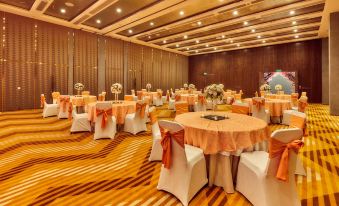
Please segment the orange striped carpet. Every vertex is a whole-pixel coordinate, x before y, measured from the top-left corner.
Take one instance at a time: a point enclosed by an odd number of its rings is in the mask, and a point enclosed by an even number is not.
[[[180,205],[177,199],[169,194],[156,189],[161,163],[148,161],[152,140],[150,131],[135,136],[123,132],[113,140],[98,140],[94,141],[92,133],[84,133],[70,134],[69,129],[71,124],[70,120],[59,120],[55,117],[43,119],[39,110],[27,110],[0,114],[0,205],[119,205]],[[302,205],[336,205],[339,201],[339,155],[338,141],[339,137],[339,117],[329,116],[327,105],[311,104],[308,108],[308,134],[305,146],[299,154],[307,171],[307,177],[297,176],[296,181],[300,198]],[[191,202],[190,205],[252,205],[239,193],[225,194],[222,188],[205,186]],[[170,119],[174,117],[173,113],[163,108],[158,109],[158,113],[161,118]],[[272,130],[285,127],[280,125],[271,125]]]

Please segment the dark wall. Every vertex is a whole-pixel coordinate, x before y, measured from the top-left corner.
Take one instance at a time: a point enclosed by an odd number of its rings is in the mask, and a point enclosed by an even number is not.
[[[189,57],[189,82],[194,84],[200,89],[211,83],[223,83],[226,89],[243,90],[245,97],[253,97],[255,92],[259,90],[259,72],[275,71],[280,68],[283,71],[298,71],[298,84],[296,88],[300,86],[302,91],[306,91],[310,102],[321,102],[322,83],[321,82],[322,69],[321,41],[321,39],[307,41],[247,49],[208,54],[193,56]],[[204,71],[211,75],[203,75]]]

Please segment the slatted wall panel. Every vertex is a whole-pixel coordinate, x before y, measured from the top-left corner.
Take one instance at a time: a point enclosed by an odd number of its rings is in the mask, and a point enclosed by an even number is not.
[[[5,17],[4,13],[1,13],[0,24],[0,87],[1,85],[0,92],[0,112],[4,111],[3,104],[4,99],[3,96],[4,90],[4,85],[3,85],[5,81],[4,77],[4,65],[5,57],[4,59],[6,40],[6,30]]]
[[[35,29],[33,21],[29,19],[16,16],[10,14],[6,14],[6,44],[5,57],[7,60],[4,73],[5,80],[5,84],[3,88],[5,92],[4,110],[6,111],[22,109],[29,109],[34,107],[35,98],[40,98],[33,95],[35,78],[34,80],[35,58],[35,50],[34,33]]]
[[[162,82],[161,89],[166,90],[164,89],[170,88],[169,77],[170,79],[170,61],[171,61],[170,57],[170,53],[166,51],[162,51],[162,60],[161,64],[162,70],[163,80],[160,82]]]
[[[62,94],[67,94],[68,89],[67,91],[68,71],[69,64],[68,61],[69,61],[68,56],[68,38],[73,38],[73,34],[71,30],[71,29],[59,26],[54,25],[53,28],[53,40],[52,45],[53,49],[52,64],[53,62],[52,68],[53,74],[52,72],[53,77],[52,90],[60,92]]]
[[[110,38],[106,38],[105,41],[105,74],[106,78],[105,83],[105,88],[107,93],[106,96],[107,99],[112,99],[113,97],[110,88],[112,84],[117,83],[124,85],[123,77],[124,59],[124,42],[120,40]]]
[[[40,94],[45,94],[47,102],[52,102],[51,94],[52,90],[53,76],[52,74],[53,60],[54,53],[53,48],[53,25],[44,22],[40,22],[35,24],[35,30],[34,32],[36,44],[35,68],[36,67],[34,75],[36,79],[35,84],[35,92],[34,96],[38,98]],[[39,101],[35,101],[35,108],[39,107],[40,103]]]
[[[141,88],[141,76],[142,66],[143,54],[142,47],[143,46],[132,43],[125,43],[126,45],[125,49],[128,49],[126,58],[128,73],[128,87],[127,91],[129,92],[132,89],[140,90]]]
[[[189,76],[188,63],[189,65],[188,57],[186,56],[180,55],[181,60],[182,64],[181,62],[182,74],[182,80],[181,85],[183,85],[183,84],[188,82],[189,81],[188,76]]]
[[[163,81],[163,77],[161,65],[162,59],[162,51],[158,49],[153,49],[153,60],[152,64],[153,70],[152,68],[153,82],[154,88],[164,89],[162,86]]]
[[[178,54],[170,53],[170,58],[169,65],[170,69],[169,82],[169,87],[176,88],[178,87],[176,87],[176,83],[178,80],[176,78],[177,69],[176,71],[177,64],[176,63],[177,55]]]
[[[97,95],[97,62],[98,64],[97,57],[98,52],[97,41],[97,35],[78,30],[74,30],[74,66],[73,70],[74,74],[74,83],[80,82],[84,84],[85,87],[84,90],[90,91],[90,94]],[[76,93],[75,89],[73,93]]]
[[[155,82],[153,78],[153,49],[150,47],[143,46],[143,65],[142,78],[142,82],[141,84],[143,88],[145,88],[147,83],[150,83],[152,86],[152,90],[156,90],[157,88],[155,84],[154,84]]]

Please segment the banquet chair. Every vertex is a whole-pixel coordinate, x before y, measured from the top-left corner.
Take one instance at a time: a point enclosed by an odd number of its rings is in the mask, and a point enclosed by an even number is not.
[[[132,95],[124,95],[124,101],[134,101],[134,96]]]
[[[172,98],[169,98],[168,105],[168,109],[170,110],[174,110],[175,108],[174,103],[175,105],[176,99],[179,99],[180,97],[180,95],[172,95]],[[174,96],[174,100],[173,98]]]
[[[176,115],[179,115],[184,113],[188,113],[189,111],[188,107],[189,107],[188,103],[183,101],[179,101],[181,102],[175,102],[175,107]]]
[[[131,133],[135,135],[140,132],[145,131],[147,131],[146,123],[148,114],[148,104],[143,101],[138,101],[136,104],[136,112],[131,114],[127,114],[125,118],[124,131],[127,132]]]
[[[298,101],[298,107],[292,107],[292,109],[291,110],[287,110],[283,111],[283,117],[282,124],[287,125],[291,124],[290,123],[290,120],[292,115],[300,116],[306,118],[305,110],[306,110],[308,104],[307,103],[307,98],[301,97]]]
[[[234,102],[232,105],[231,109],[233,114],[234,113],[235,113],[248,115],[249,113],[249,107],[248,103],[246,103]]]
[[[66,95],[61,95],[59,98],[59,109],[58,118],[61,119],[69,118],[72,114],[72,111],[73,107],[71,102],[70,101],[70,96]]]
[[[149,161],[161,161],[162,159],[162,155],[161,138],[161,134],[160,130],[159,125],[156,114],[156,109],[155,107],[151,107],[149,110],[150,121],[152,126],[152,134],[153,140],[151,152],[150,154]]]
[[[235,99],[233,95],[230,95],[226,97],[226,104],[231,105],[234,103]]]
[[[52,92],[53,104],[57,104],[58,99],[60,96],[60,92]]]
[[[97,102],[96,107],[96,117],[95,126],[94,139],[96,140],[102,138],[107,138],[114,139],[114,137],[116,133],[116,119],[112,114],[112,104],[109,102]]]
[[[78,132],[84,132],[89,131],[90,133],[91,129],[92,131],[90,121],[88,119],[88,113],[77,113],[75,109],[73,112],[73,114],[72,125],[70,131],[71,133]]]
[[[153,104],[156,106],[162,106],[163,104],[162,96],[162,92],[158,91],[157,94],[158,95],[153,95]]]
[[[206,111],[206,99],[204,95],[200,94],[198,96],[198,100],[199,101],[195,102],[194,106],[194,110],[195,112],[202,111]]]
[[[241,102],[242,98],[242,94],[240,93],[238,94],[234,94],[235,101]]]
[[[190,201],[195,195],[208,181],[207,177],[205,157],[202,150],[199,148],[184,144],[184,130],[183,126],[175,122],[163,120],[159,121],[160,130],[162,131],[162,138],[161,142],[163,149],[162,163],[157,189],[166,191],[177,197],[184,206],[187,206]]]
[[[41,94],[41,107],[43,107],[43,111],[42,114],[43,118],[49,117],[51,116],[55,116],[59,113],[57,111],[58,109],[58,105],[53,103],[54,104],[47,104],[44,94]]]
[[[261,97],[256,97],[252,98],[252,100],[253,104],[252,105],[252,116],[263,120],[269,124],[270,122],[270,114],[269,110],[265,109],[265,99]]]
[[[274,131],[271,136],[270,143],[270,155],[266,152],[262,151],[246,152],[241,154],[241,157],[238,169],[236,190],[241,193],[255,206],[283,206],[287,205],[292,206],[301,206],[298,196],[295,183],[295,171],[297,155],[297,152],[302,145],[301,139],[303,134],[301,130],[297,128],[293,128],[291,129],[283,129]],[[280,162],[283,150],[277,150],[278,146],[283,149],[285,148],[285,155],[288,155],[287,165],[283,164],[284,160]],[[278,166],[280,169],[287,168],[287,174],[278,170]]]

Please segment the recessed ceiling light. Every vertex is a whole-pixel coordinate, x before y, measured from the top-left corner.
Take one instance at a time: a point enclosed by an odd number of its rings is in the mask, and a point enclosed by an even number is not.
[[[230,40],[230,43],[233,43],[233,40]]]
[[[187,39],[189,37],[186,35],[184,35],[184,39]]]
[[[66,9],[62,8],[61,10],[60,8],[60,12],[64,14],[65,12],[66,14]]]
[[[150,22],[150,26],[154,26],[154,23],[152,22]]]
[[[295,38],[299,38],[299,35],[296,35]]]
[[[295,32],[298,32],[298,30],[296,29],[292,30]]]
[[[197,50],[194,52],[198,53],[200,51]]]
[[[225,38],[225,35],[222,35],[221,38]]]
[[[134,32],[132,31],[134,30],[130,29],[129,28],[128,33],[132,34]]]
[[[185,14],[184,11],[180,11],[179,14],[182,16]]]
[[[234,15],[238,15],[238,11],[236,10],[231,13]]]
[[[209,45],[207,44],[204,46],[209,47]]]
[[[256,37],[260,39],[262,37],[259,35]]]
[[[165,40],[163,40],[163,43],[167,43],[167,41]]]
[[[196,39],[196,43],[199,43],[201,41],[197,40]]]
[[[151,39],[151,36],[148,36],[148,39]]]
[[[265,39],[264,41],[263,39],[262,43],[266,43]]]
[[[252,29],[251,32],[253,33],[257,30],[254,29]]]
[[[248,25],[248,22],[246,21],[242,24],[247,25]]]
[[[199,21],[197,23],[199,26],[203,24],[201,23],[203,22]]]
[[[186,50],[190,50],[190,48],[186,48]]]
[[[96,21],[97,24],[100,24],[101,22],[100,18],[99,20],[98,18]]]
[[[74,4],[70,2],[65,2],[65,5],[68,7],[74,7]]]
[[[179,44],[176,44],[176,47],[179,47]]]
[[[240,44],[237,44],[237,47],[240,47]]]
[[[121,13],[122,11],[122,9],[121,8],[117,8],[116,11],[117,13]]]
[[[215,50],[217,50],[216,46],[214,49]]]
[[[298,23],[295,21],[293,21],[292,24],[295,25]]]
[[[295,13],[295,11],[293,10],[289,12],[290,15],[294,15]]]

